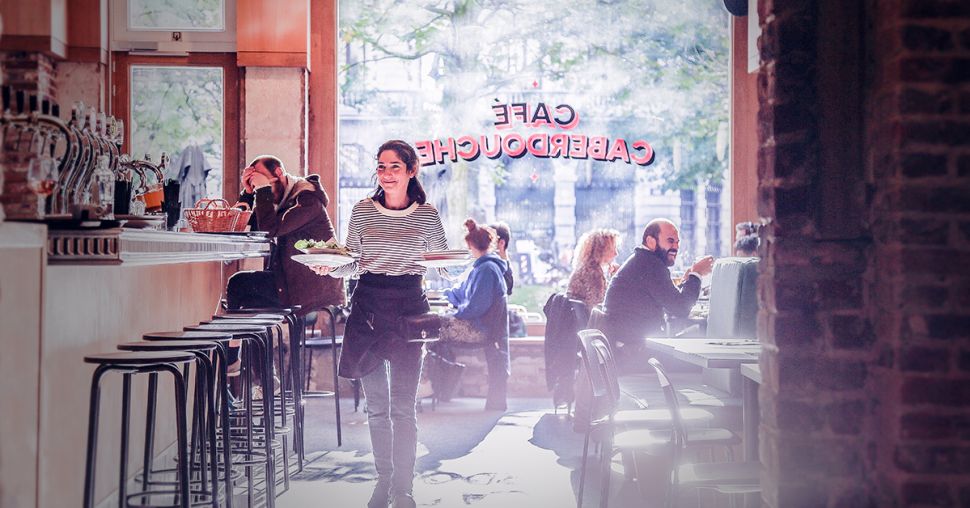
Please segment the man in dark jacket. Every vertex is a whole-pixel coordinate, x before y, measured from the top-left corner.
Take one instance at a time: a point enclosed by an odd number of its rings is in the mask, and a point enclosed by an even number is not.
[[[331,305],[343,304],[345,300],[342,279],[316,276],[307,266],[292,260],[291,256],[302,253],[293,246],[299,239],[327,240],[334,237],[333,227],[325,207],[329,200],[319,181],[319,175],[313,175],[303,178],[287,173],[281,161],[276,156],[258,156],[243,172],[242,181],[244,189],[239,201],[253,207],[254,229],[267,232],[275,241],[269,269],[274,273],[281,303],[286,306],[301,304],[303,314]]]
[[[713,257],[706,256],[697,261],[688,271],[679,287],[672,282],[669,267],[674,264],[679,249],[679,234],[675,225],[667,219],[657,219],[650,222],[645,229],[641,246],[636,247],[633,255],[625,261],[608,286],[604,304],[606,313],[605,324],[606,332],[611,341],[631,345],[637,348],[645,337],[658,335],[663,327],[665,312],[670,315],[686,317],[698,297],[701,284],[700,277],[710,273],[713,265]]]
[[[511,295],[513,290],[514,280],[511,264],[508,253],[508,248],[511,240],[510,229],[506,223],[502,222],[498,222],[489,226],[496,232],[496,252],[499,257],[506,262],[506,268],[503,274],[504,279],[506,283],[507,295]]]

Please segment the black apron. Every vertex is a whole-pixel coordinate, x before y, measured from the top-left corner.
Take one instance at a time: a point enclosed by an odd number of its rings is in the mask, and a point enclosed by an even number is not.
[[[422,343],[408,343],[400,334],[400,317],[410,315],[421,314],[429,311],[430,307],[422,286],[422,275],[393,276],[364,273],[355,287],[351,302],[351,311],[346,324],[342,349],[338,366],[338,374],[345,378],[358,379],[370,373],[389,357],[393,348],[422,348]]]

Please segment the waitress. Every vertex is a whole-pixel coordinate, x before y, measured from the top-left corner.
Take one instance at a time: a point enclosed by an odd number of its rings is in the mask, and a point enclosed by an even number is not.
[[[378,481],[368,504],[369,508],[414,508],[412,489],[417,446],[416,397],[424,351],[422,343],[408,343],[398,332],[399,317],[429,312],[430,307],[423,289],[422,278],[427,268],[417,264],[423,252],[447,250],[447,241],[437,210],[426,202],[426,194],[417,177],[419,162],[414,149],[404,141],[390,140],[378,149],[377,186],[373,196],[359,201],[352,210],[346,242],[347,248],[360,256],[357,261],[337,268],[315,267],[315,273],[337,277],[360,277],[351,301],[351,312],[347,322],[338,370],[341,377],[361,379],[367,402],[367,414]]]

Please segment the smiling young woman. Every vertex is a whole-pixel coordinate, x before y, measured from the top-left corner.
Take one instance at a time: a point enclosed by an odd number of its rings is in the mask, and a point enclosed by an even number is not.
[[[401,317],[429,312],[430,307],[423,288],[423,278],[426,268],[416,263],[425,251],[448,250],[447,241],[437,210],[426,202],[426,194],[417,178],[418,158],[413,148],[402,140],[392,140],[383,144],[378,151],[377,186],[372,197],[363,199],[353,207],[345,246],[360,257],[352,263],[333,269],[322,267],[315,268],[316,273],[339,277],[359,276],[359,281],[352,297],[351,312],[347,322],[338,370],[341,377],[361,379],[367,400],[368,423],[371,437],[378,481],[368,506],[385,508],[392,499],[394,508],[410,508],[416,506],[411,495],[417,444],[416,397],[424,351],[422,343],[409,343],[398,332]]]

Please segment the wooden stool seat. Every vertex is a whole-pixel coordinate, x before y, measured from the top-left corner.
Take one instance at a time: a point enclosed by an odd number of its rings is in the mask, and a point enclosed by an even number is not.
[[[192,353],[179,351],[162,351],[126,352],[110,352],[84,356],[85,363],[98,364],[127,365],[134,366],[151,365],[165,363],[187,363],[195,360],[195,356]]]
[[[233,339],[232,334],[221,331],[211,330],[213,331],[177,331],[151,332],[143,334],[144,340],[209,340],[216,341]]]
[[[118,349],[124,351],[211,351],[218,347],[217,343],[210,341],[186,340],[163,340],[159,341],[138,341],[119,344]]]
[[[277,321],[282,321],[286,319],[287,315],[278,313],[243,313],[239,313],[223,314],[213,315],[211,319],[265,319]]]
[[[232,323],[223,324],[210,323],[184,327],[184,331],[218,331],[243,334],[264,334],[266,331],[264,326],[247,325]]]
[[[258,326],[267,327],[273,327],[281,325],[282,321],[278,320],[274,320],[254,318],[218,318],[213,320],[203,321],[199,324],[237,324]]]

